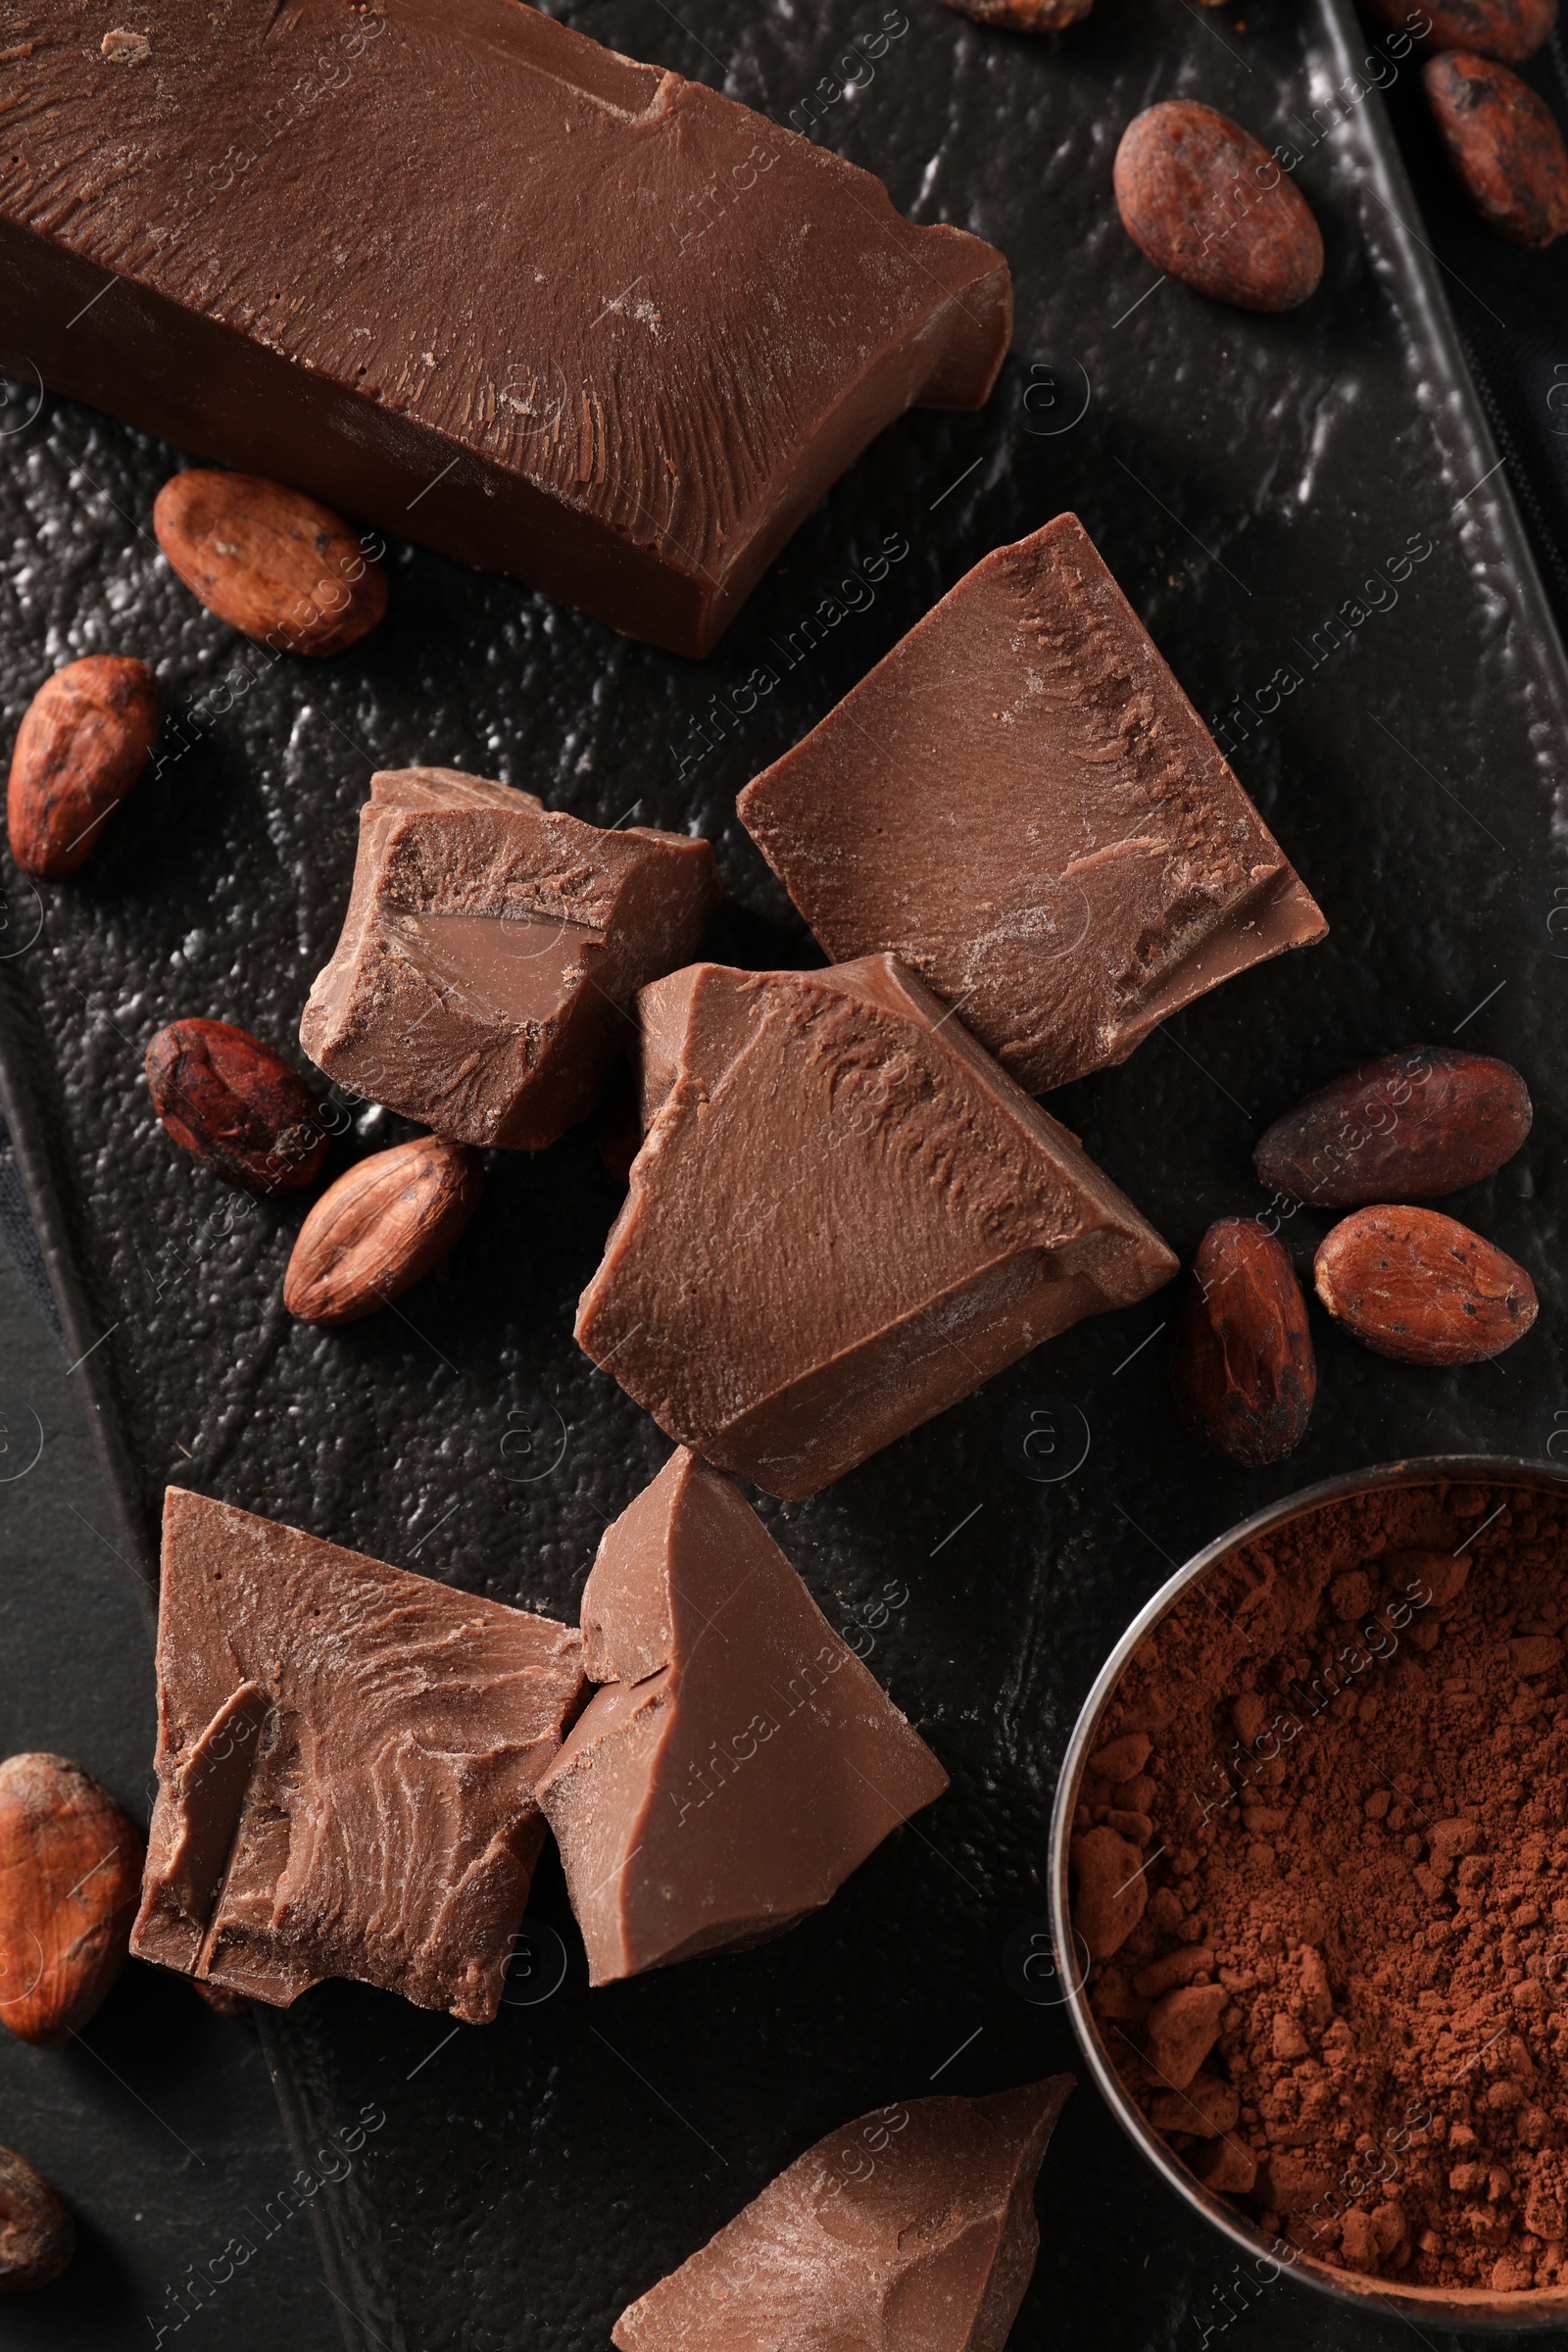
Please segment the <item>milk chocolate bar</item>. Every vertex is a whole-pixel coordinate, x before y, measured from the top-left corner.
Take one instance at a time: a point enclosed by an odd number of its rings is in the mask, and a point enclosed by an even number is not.
[[[532,586],[674,652],[705,654],[796,526],[872,437],[911,405],[965,409],[983,404],[1009,342],[1011,290],[1004,257],[971,234],[904,221],[877,178],[712,90],[628,59],[514,0],[162,0],[143,29],[99,34],[74,0],[37,0],[1,62],[0,233],[8,337],[53,389],[106,408],[185,450],[295,485],[339,510]]]
[[[1134,1303],[1173,1277],[1178,1261],[1134,1206],[896,957],[877,955],[822,971],[755,973],[699,963],[640,992],[638,1005],[645,1139],[600,1267],[579,1302],[577,1340],[676,1441],[782,1497],[806,1496],[965,1395],[1031,1348],[1088,1314]]]
[[[739,814],[832,958],[892,950],[946,1001],[1028,1092],[1038,1093],[1127,1057],[1158,1022],[1236,973],[1325,935],[1327,925],[1078,521],[1064,514],[1028,538],[990,554],[799,744],[744,790]]]
[[[933,2096],[877,2109],[846,2125],[799,2157],[707,2244],[622,2313],[612,2333],[621,2352],[1001,2352],[1032,2276],[1040,2242],[1032,2192],[1047,2143],[1074,2079],[1065,2073],[1013,2090],[976,2098]]]
[[[545,1831],[534,1788],[574,1712],[582,1690],[579,1639],[574,1629],[395,1568],[264,1518],[172,1487],[166,1495],[158,1653],[158,1789],[133,1952],[243,1996],[284,2007],[324,1977],[356,1978],[474,2024],[493,2019]]]
[[[777,1936],[819,1907],[892,1831],[946,1790],[946,1772],[816,1605],[801,1579],[732,1484],[683,1447],[605,1534],[582,1598],[583,1667],[598,1689],[539,1786],[539,1798],[558,1841],[594,1985],[705,1953],[741,1949]]]
[[[627,1009],[636,988],[683,963],[695,951],[720,894],[711,850],[705,840],[641,828],[604,830],[546,807],[533,795],[449,769],[414,768],[374,774],[361,828],[351,899],[338,948],[314,984],[299,1029],[303,1048],[335,1082],[425,1124],[449,1141],[521,1149],[543,1149],[594,1107],[618,1067],[633,1027]]]

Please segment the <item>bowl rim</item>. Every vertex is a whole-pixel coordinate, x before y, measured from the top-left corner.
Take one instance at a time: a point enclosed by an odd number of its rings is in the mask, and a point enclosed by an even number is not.
[[[1320,1480],[1256,1510],[1191,1555],[1142,1605],[1108,1653],[1084,1699],[1061,1762],[1051,1822],[1049,1853],[1050,1915],[1054,1954],[1066,1989],[1064,2005],[1090,2074],[1124,2132],[1181,2199],[1253,2262],[1260,2286],[1287,2272],[1338,2304],[1458,2328],[1524,2331],[1561,2326],[1568,2315],[1568,2285],[1508,2293],[1405,2285],[1343,2271],[1245,2221],[1236,2207],[1207,2188],[1146,2121],[1108,2061],[1079,1975],[1070,1918],[1069,1840],[1077,1791],[1102,1714],[1138,1645],[1194,1584],[1235,1549],[1326,1503],[1382,1489],[1444,1483],[1525,1486],[1568,1492],[1568,1464],[1546,1458],[1485,1454],[1409,1456]]]

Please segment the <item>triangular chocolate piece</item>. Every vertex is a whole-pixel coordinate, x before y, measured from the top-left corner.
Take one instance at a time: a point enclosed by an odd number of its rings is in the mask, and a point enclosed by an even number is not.
[[[888,1834],[946,1790],[948,1775],[868,1671],[824,1618],[792,1566],[731,1483],[682,1448],[605,1534],[582,1598],[584,1668],[599,1689],[539,1785],[539,1797],[560,1845],[595,1985],[703,1953],[739,1949],[778,1935],[823,1904]]]
[[[132,1949],[143,1957],[273,2005],[286,2005],[323,1977],[357,1978],[473,2023],[492,2019],[545,1833],[534,1788],[581,1696],[580,1641],[575,1630],[321,1542],[298,1530],[172,1487],[166,1495],[158,1653],[160,1784]]]
[[[631,1031],[626,1009],[637,988],[684,963],[695,951],[720,893],[708,842],[639,827],[607,831],[546,807],[533,795],[457,771],[417,768],[375,773],[362,818],[351,901],[335,954],[315,981],[300,1026],[301,1045],[331,1079],[456,1141],[477,1146],[543,1149],[590,1111],[608,1087]]]
[[[875,956],[826,970],[757,973],[700,963],[640,993],[646,1137],[602,1263],[579,1305],[577,1340],[673,1438],[780,1497],[806,1496],[970,1392],[1038,1344],[1087,1315],[1135,1302],[1173,1277],[1178,1261],[1131,1203],[895,957]]]
[[[1000,2352],[1029,2283],[1040,2242],[1032,2190],[1047,2142],[1074,2078],[1062,2074],[1011,2091],[979,2098],[930,2097],[871,2112],[825,2138],[799,2158],[704,2247],[623,2312],[612,2334],[621,2352]]]
[[[893,951],[948,1001],[1025,1089],[1035,1094],[1125,1058],[1157,1023],[1237,972],[1325,935],[1326,924],[1078,520],[1064,514],[1025,540],[997,550],[970,571],[800,744],[742,792],[738,812],[831,957]]]

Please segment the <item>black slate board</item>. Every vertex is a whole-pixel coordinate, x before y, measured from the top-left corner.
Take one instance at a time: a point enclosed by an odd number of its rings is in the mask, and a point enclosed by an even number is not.
[[[1072,36],[1023,43],[911,0],[909,25],[817,133],[882,172],[905,210],[977,229],[1008,252],[1018,287],[1015,356],[984,416],[907,417],[823,502],[709,664],[689,665],[414,549],[394,549],[388,623],[332,664],[268,664],[174,586],[147,532],[172,453],[67,403],[7,410],[4,699],[10,727],[47,668],[87,650],[138,651],[159,667],[191,748],[139,792],[75,886],[36,897],[8,874],[9,953],[0,964],[7,1099],[123,1514],[122,1547],[150,1573],[156,1508],[170,1477],[478,1591],[569,1615],[602,1528],[664,1458],[660,1433],[572,1348],[569,1316],[617,1202],[588,1134],[500,1164],[459,1253],[390,1314],[332,1338],[289,1324],[277,1289],[300,1208],[238,1201],[174,1153],[152,1119],[139,1072],[146,1038],[177,1013],[231,1017],[285,1048],[345,904],[356,814],[372,767],[427,759],[502,776],[605,823],[629,809],[713,837],[728,893],[709,952],[757,966],[817,957],[733,818],[733,799],[988,548],[1076,508],[1205,715],[1224,717],[1237,767],[1331,918],[1329,943],[1233,984],[1054,1106],[1184,1252],[1213,1216],[1261,1206],[1248,1159],[1254,1134],[1305,1088],[1373,1050],[1452,1036],[1519,1063],[1541,1106],[1527,1152],[1456,1206],[1528,1265],[1543,1295],[1541,1325],[1501,1362],[1442,1378],[1377,1362],[1319,1325],[1322,1396],[1306,1445],[1271,1474],[1226,1472],[1188,1446],[1165,1399],[1159,1301],[1083,1327],[809,1503],[762,1512],[838,1623],[901,1590],[871,1661],[952,1770],[954,1792],[881,1850],[825,1913],[773,1947],[589,1995],[555,1866],[542,1868],[534,1908],[565,1934],[572,1968],[553,1999],[474,2031],[359,1987],[323,1986],[268,2031],[335,2291],[359,2310],[358,2345],[599,2348],[620,2306],[700,2242],[804,2144],[870,2105],[935,2088],[984,2090],[1072,2062],[1065,2022],[1009,1989],[1003,1948],[1045,1911],[1045,1835],[1057,1758],[1100,1657],[1172,1561],[1273,1494],[1367,1460],[1451,1448],[1542,1454],[1568,1421],[1558,1355],[1563,1139],[1556,1060],[1568,875],[1553,848],[1568,679],[1376,98],[1329,104],[1373,45],[1335,0],[1200,10],[1181,0],[1106,0]],[[1069,2106],[1044,2176],[1044,2249],[1015,2341],[1388,2343],[1404,2329],[1347,2319],[1286,2282],[1229,2321],[1230,2252],[1156,2186],[1087,2090]],[[1277,142],[1324,131],[1298,173],[1327,233],[1326,287],[1302,314],[1263,321],[1158,283],[1115,223],[1109,159],[1131,114],[1172,94],[1205,98]],[[861,0],[670,13],[659,0],[584,0],[573,24],[786,118],[885,10]],[[752,713],[733,716],[734,688],[889,540],[909,550]],[[387,2119],[352,2154],[316,2160],[368,2107]],[[1348,604],[1361,617],[1317,663],[1303,648]],[[1062,1433],[1061,1479],[1042,1482],[1038,1414]],[[339,1162],[403,1131],[372,1114],[343,1143]],[[1303,682],[1266,715],[1258,694],[1289,663]],[[224,676],[230,707],[197,728],[192,709]],[[1324,1225],[1302,1213],[1283,1229],[1304,1257]],[[1401,583],[1390,560],[1431,543]]]
[[[1469,207],[1444,151],[1417,76],[1405,74],[1390,93],[1390,112],[1434,253],[1466,354],[1474,364],[1488,418],[1502,453],[1560,628],[1568,612],[1568,238],[1539,252],[1511,246],[1492,233]],[[1559,26],[1534,58],[1517,69],[1561,123],[1568,122],[1568,45]]]

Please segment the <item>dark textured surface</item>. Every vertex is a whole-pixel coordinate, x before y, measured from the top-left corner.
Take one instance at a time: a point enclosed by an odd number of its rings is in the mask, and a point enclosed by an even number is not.
[[[870,1661],[953,1773],[953,1793],[883,1847],[826,1913],[773,1947],[589,1995],[554,1868],[542,1869],[535,1906],[566,1933],[572,1970],[555,1999],[471,2030],[356,1987],[322,1987],[274,2029],[314,2140],[378,2100],[390,2118],[334,2196],[345,2289],[361,2298],[368,2345],[597,2347],[616,2312],[836,2121],[928,2085],[979,2092],[1072,2062],[1061,2013],[1016,2000],[1000,1968],[1005,1938],[1044,1912],[1045,1832],[1057,1756],[1099,1658],[1173,1559],[1269,1496],[1360,1461],[1449,1447],[1543,1453],[1568,1419],[1561,1370],[1562,1015],[1552,801],[1568,710],[1554,639],[1481,425],[1374,98],[1346,112],[1300,170],[1329,248],[1324,292],[1300,314],[1259,320],[1156,281],[1114,220],[1108,167],[1121,124],[1153,99],[1198,96],[1281,140],[1372,47],[1329,0],[1296,11],[1113,0],[1074,35],[1026,44],[921,4],[864,90],[828,110],[821,134],[883,172],[904,209],[976,229],[1008,252],[1018,283],[1016,353],[984,416],[908,418],[872,449],[785,553],[711,663],[684,664],[438,559],[394,548],[388,623],[331,665],[269,664],[183,596],[146,534],[171,455],[85,412],[55,404],[6,444],[6,724],[51,664],[101,648],[152,660],[191,747],[129,805],[74,889],[49,893],[37,941],[3,964],[11,1081],[83,1287],[72,1309],[122,1449],[129,1553],[169,1478],[528,1606],[570,1613],[601,1529],[664,1458],[660,1435],[570,1345],[570,1312],[617,1201],[585,1133],[537,1159],[504,1161],[457,1255],[386,1315],[335,1336],[290,1325],[277,1287],[302,1206],[250,1204],[210,1182],[156,1128],[138,1074],[146,1037],[176,1013],[234,1018],[284,1049],[346,902],[355,816],[372,765],[426,760],[493,773],[605,823],[627,811],[712,835],[728,894],[710,952],[760,966],[813,955],[733,817],[734,791],[805,730],[984,551],[1075,507],[1204,715],[1216,720],[1293,662],[1304,681],[1270,717],[1241,711],[1221,740],[1334,926],[1328,944],[1238,981],[1052,1105],[1184,1252],[1213,1216],[1258,1210],[1250,1143],[1307,1085],[1412,1038],[1460,1041],[1518,1062],[1541,1107],[1525,1153],[1453,1205],[1527,1265],[1544,1298],[1540,1325],[1499,1362],[1442,1377],[1379,1362],[1316,1322],[1323,1377],[1313,1428],[1292,1461],[1257,1475],[1218,1469],[1183,1438],[1164,1394],[1160,1301],[1083,1327],[809,1503],[762,1512],[837,1623],[894,1582],[908,1586]],[[1356,2323],[1283,2281],[1227,2324],[1234,2264],[1139,2165],[1090,2092],[1079,2092],[1046,2160],[1043,2257],[1014,2342],[1395,2344],[1403,2328]],[[688,36],[656,0],[586,0],[572,22],[785,117],[881,10],[846,0],[765,18],[710,0]],[[796,667],[779,648],[885,540],[909,550]],[[696,718],[766,661],[781,683],[697,759]],[[1049,1398],[1087,1458],[1052,1485],[1022,1442]],[[1355,598],[1363,619],[1313,668],[1303,645]],[[1433,549],[1403,584],[1363,587],[1410,540]],[[27,940],[35,902],[11,876],[12,939]],[[198,731],[192,708],[225,674],[231,703]],[[1284,1232],[1302,1257],[1327,1221],[1301,1214]],[[403,1131],[371,1115],[338,1156]]]
[[[190,2277],[241,2241],[228,2277],[167,2342],[188,2352],[288,2339],[292,2352],[330,2352],[339,2339],[334,2307],[318,2279],[309,2220],[276,2204],[294,2170],[255,2029],[213,2016],[188,1987],[162,1972],[132,1963],[81,2035],[57,2051],[32,2048],[0,2032],[0,2141],[19,2148],[56,2183],[77,2220],[78,2251],[63,2280],[40,2295],[0,2299],[0,2343],[10,2352],[124,2352],[153,2345],[159,2325],[173,2329],[187,2304]],[[79,1391],[53,1335],[31,1308],[12,1260],[0,1251],[0,1755],[35,1748],[68,1754],[96,1775],[143,1828],[149,1815],[153,1672],[132,1580],[115,1546]]]
[[[1445,155],[1417,76],[1407,74],[1390,94],[1390,111],[1419,203],[1424,230],[1440,263],[1442,284],[1478,375],[1483,402],[1500,446],[1561,627],[1568,624],[1568,236],[1543,251],[1527,252],[1510,245],[1486,228],[1466,202]],[[1551,111],[1560,127],[1568,127],[1568,47],[1560,26],[1535,58],[1516,69]]]

